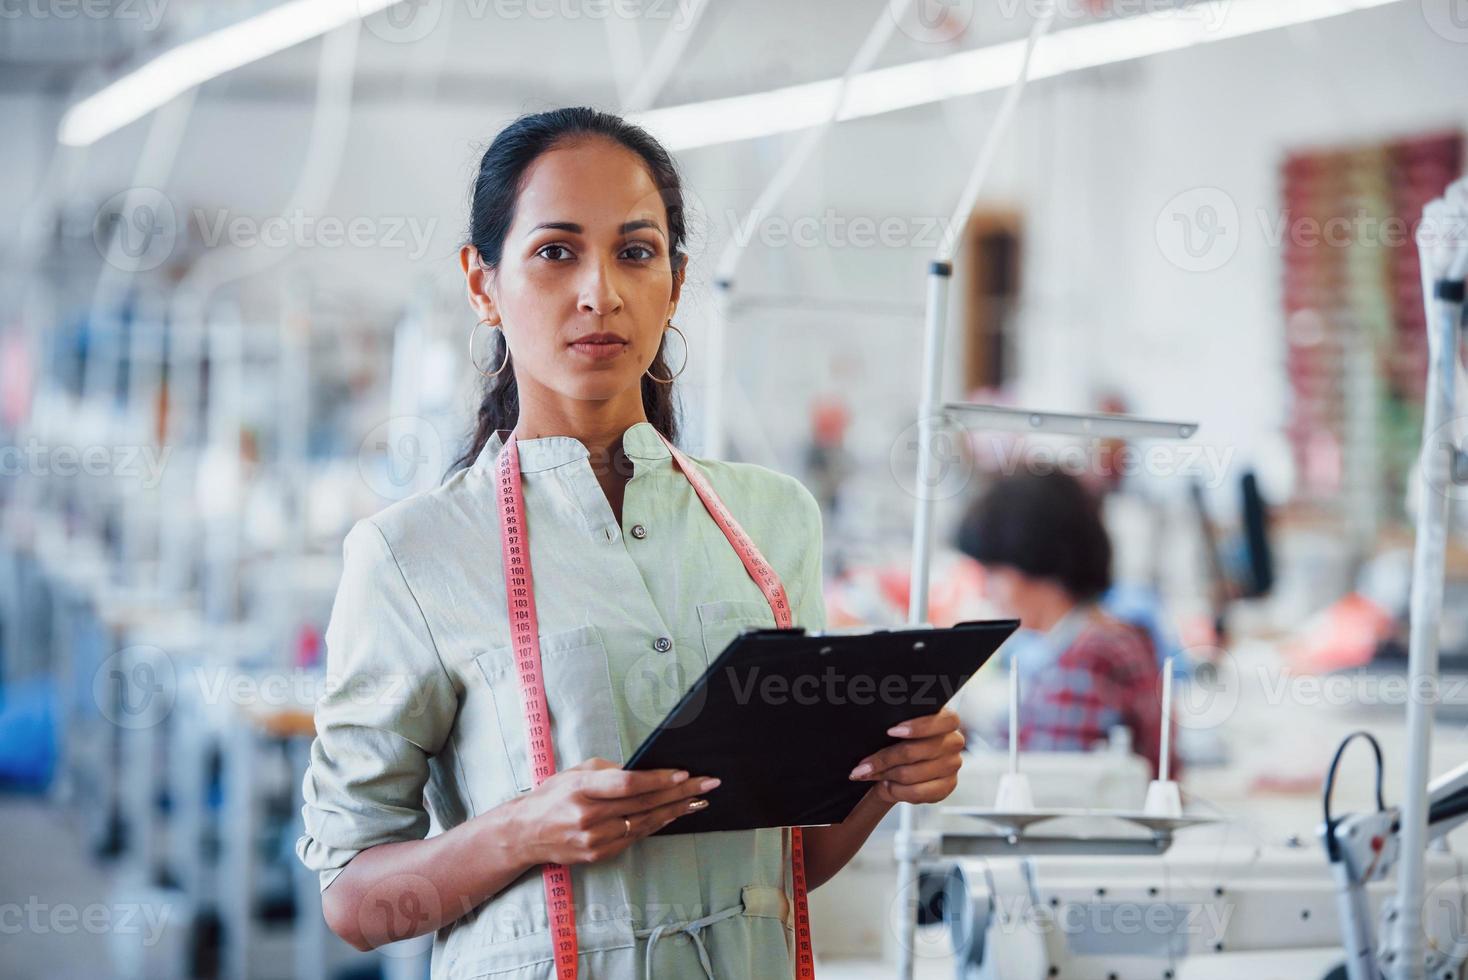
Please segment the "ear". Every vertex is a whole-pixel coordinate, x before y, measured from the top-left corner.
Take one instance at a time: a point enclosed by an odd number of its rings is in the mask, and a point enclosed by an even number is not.
[[[494,281],[493,271],[485,267],[481,262],[477,248],[471,244],[464,244],[460,250],[461,267],[466,275],[466,290],[470,306],[474,311],[478,320],[487,322],[491,327],[500,325],[501,319],[493,293]]]
[[[686,277],[686,270],[688,262],[688,256],[684,255],[679,267],[673,276],[672,287],[667,315],[665,320],[671,320],[674,314],[681,295],[681,291]]]

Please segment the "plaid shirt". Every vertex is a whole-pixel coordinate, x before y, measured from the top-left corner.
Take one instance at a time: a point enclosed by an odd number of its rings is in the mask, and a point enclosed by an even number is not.
[[[1160,752],[1161,712],[1161,676],[1153,645],[1144,631],[1103,614],[1088,621],[1054,660],[1022,674],[1019,741],[1022,750],[1083,751],[1108,740],[1110,728],[1121,724],[1131,731],[1134,752],[1148,760],[1156,777]],[[1180,772],[1175,748],[1171,753],[1171,775],[1175,780]],[[1007,744],[1007,727],[1001,740]]]

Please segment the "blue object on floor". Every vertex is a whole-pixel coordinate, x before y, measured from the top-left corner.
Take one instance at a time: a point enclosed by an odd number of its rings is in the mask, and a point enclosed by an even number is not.
[[[0,788],[11,790],[42,791],[50,784],[54,771],[56,759],[54,688],[49,678],[40,678],[6,685],[0,705]]]

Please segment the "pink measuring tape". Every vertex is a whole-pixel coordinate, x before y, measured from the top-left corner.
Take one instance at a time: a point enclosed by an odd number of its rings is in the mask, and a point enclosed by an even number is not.
[[[557,771],[538,640],[538,628],[516,437],[512,434],[502,447],[498,461],[497,482],[502,534],[502,552],[510,634],[520,680],[534,784],[538,786]],[[692,461],[659,433],[674,459],[768,601],[778,628],[791,628],[793,619],[786,594],[777,575]],[[578,949],[569,869],[564,865],[547,863],[542,868],[558,980],[576,980]],[[791,827],[796,953],[795,977],[799,980],[814,980],[803,844],[801,827]]]

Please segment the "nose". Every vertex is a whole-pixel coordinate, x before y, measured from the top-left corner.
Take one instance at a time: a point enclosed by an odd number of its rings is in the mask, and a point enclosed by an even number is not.
[[[615,270],[609,267],[606,259],[585,264],[586,271],[580,284],[579,309],[599,316],[607,316],[620,311],[623,305],[615,283]]]

